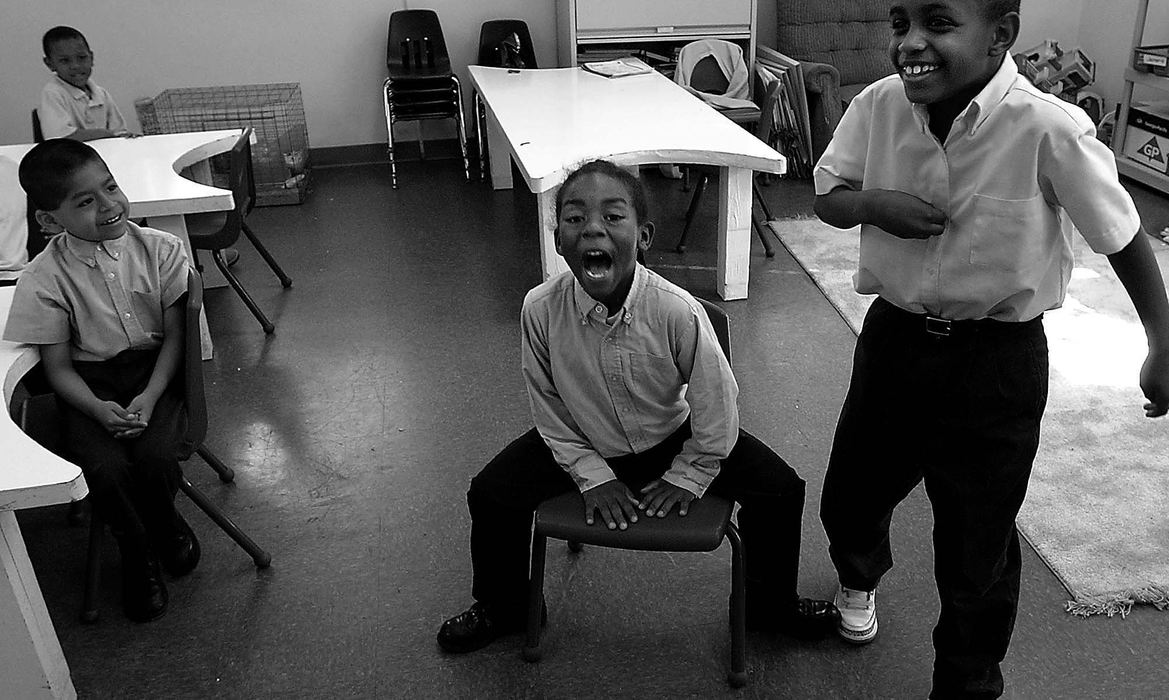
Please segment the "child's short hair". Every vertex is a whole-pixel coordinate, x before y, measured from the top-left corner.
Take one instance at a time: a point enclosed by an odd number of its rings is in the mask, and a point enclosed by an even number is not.
[[[45,58],[48,58],[53,45],[59,42],[76,39],[80,39],[88,47],[88,42],[82,33],[77,29],[67,26],[56,26],[47,31],[42,38],[42,46]]]
[[[18,171],[19,182],[37,209],[48,211],[57,210],[68,195],[68,187],[73,174],[93,160],[106,165],[96,150],[82,142],[65,138],[48,139],[33,147],[21,160]]]
[[[570,184],[577,179],[586,175],[595,173],[609,176],[621,182],[627,189],[639,224],[649,221],[649,212],[648,201],[643,187],[638,177],[607,160],[598,159],[586,163],[568,175],[557,194],[555,211],[556,221],[560,219],[564,195]]]
[[[985,16],[992,21],[996,21],[1001,17],[1011,12],[1020,13],[1021,0],[983,0]]]

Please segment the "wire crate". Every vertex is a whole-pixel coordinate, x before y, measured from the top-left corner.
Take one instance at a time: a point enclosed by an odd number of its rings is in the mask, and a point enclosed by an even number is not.
[[[167,89],[152,99],[142,99],[134,102],[138,118],[144,134],[177,133],[253,126],[255,141],[251,149],[256,190],[256,204],[262,206],[303,202],[308,190],[310,170],[308,137],[301,90],[297,82],[231,86]],[[226,156],[211,159],[213,184],[226,183]]]

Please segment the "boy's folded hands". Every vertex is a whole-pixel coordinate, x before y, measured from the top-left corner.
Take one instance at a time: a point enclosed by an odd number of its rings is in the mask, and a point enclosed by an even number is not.
[[[118,438],[124,438],[133,437],[141,433],[146,428],[146,420],[139,413],[128,408],[124,408],[114,401],[101,401],[98,405],[93,417],[110,433]]]
[[[609,529],[627,529],[628,525],[638,521],[638,510],[642,510],[647,517],[665,517],[676,505],[681,516],[686,516],[690,504],[695,498],[693,493],[660,479],[653,480],[640,491],[643,496],[640,502],[622,481],[614,479],[582,492],[585,504],[585,518],[588,525],[594,524],[594,514],[599,511],[602,519]]]

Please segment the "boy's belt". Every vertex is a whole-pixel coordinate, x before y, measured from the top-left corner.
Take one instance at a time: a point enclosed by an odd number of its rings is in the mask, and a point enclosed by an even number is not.
[[[1036,318],[1020,322],[1001,321],[989,318],[953,320],[926,314],[913,313],[902,309],[878,297],[873,303],[887,306],[889,317],[895,320],[898,325],[910,332],[919,332],[934,338],[941,339],[969,337],[978,334],[989,334],[1000,335],[1029,332],[1036,326],[1041,324],[1042,314]]]

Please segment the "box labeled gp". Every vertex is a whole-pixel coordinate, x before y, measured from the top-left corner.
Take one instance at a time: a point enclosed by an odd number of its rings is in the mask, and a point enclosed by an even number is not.
[[[1161,103],[1139,106],[1134,105],[1130,108],[1127,126],[1128,130],[1124,144],[1124,155],[1161,173],[1169,172],[1169,103]]]

